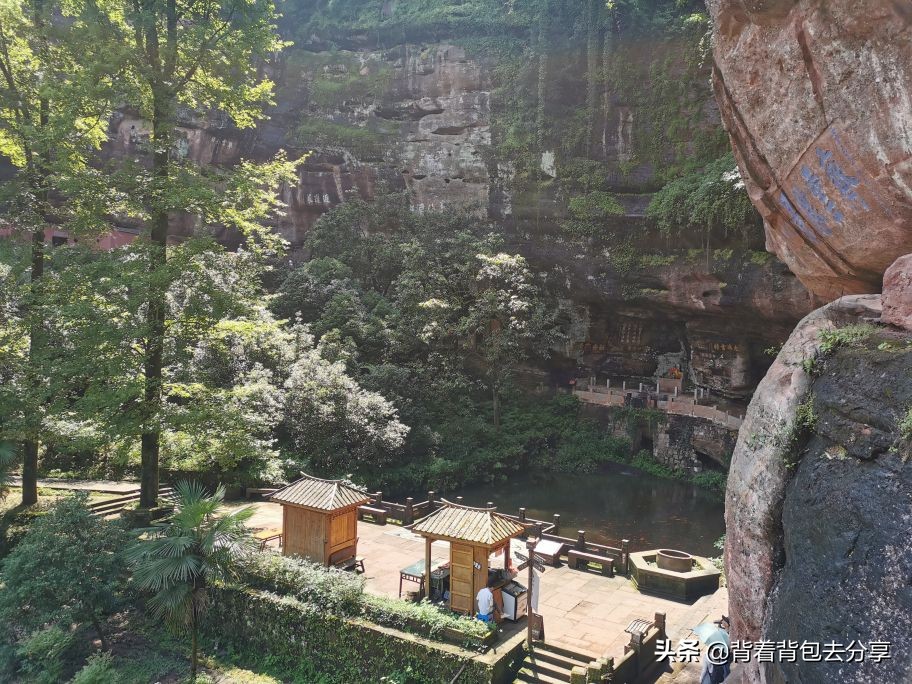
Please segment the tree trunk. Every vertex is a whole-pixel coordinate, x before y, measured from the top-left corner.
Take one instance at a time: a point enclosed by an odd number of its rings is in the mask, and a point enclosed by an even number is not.
[[[493,420],[495,429],[498,433],[500,429],[500,414],[501,410],[499,393],[496,385],[492,388],[493,408]]]
[[[108,650],[106,639],[102,628],[101,623],[97,615],[93,614],[92,617],[92,624],[96,631],[99,637],[101,648],[103,652]]]
[[[192,598],[191,618],[192,642],[191,665],[191,682],[196,682],[198,663],[198,629],[197,608],[196,599]]]
[[[34,309],[36,302],[40,300],[40,284],[44,274],[45,250],[45,232],[43,226],[33,231],[32,238],[30,285],[31,293],[29,335],[29,379],[33,389],[40,387],[39,373],[36,363],[42,344],[42,321],[40,316],[36,316]],[[29,408],[34,413],[26,417],[27,433],[23,445],[22,488],[22,504],[26,506],[35,504],[38,500],[37,484],[40,424],[41,418],[38,406]],[[47,184],[47,168],[50,160],[48,150],[42,150],[30,164],[36,199],[41,203],[39,207],[42,212],[48,199]],[[49,123],[49,101],[43,97],[39,103],[39,125],[41,129],[46,129]],[[41,20],[36,18],[37,27],[42,28]]]
[[[37,503],[38,498],[37,487],[38,442],[34,440],[27,440],[22,444],[23,452],[22,483],[22,505],[29,506]]]
[[[144,365],[145,381],[143,401],[143,424],[141,438],[141,477],[140,508],[151,508],[157,505],[159,484],[159,462],[161,429],[159,423],[162,393],[163,349],[164,345],[167,283],[165,268],[167,263],[168,213],[164,208],[156,207],[152,213],[150,222],[149,271],[151,276],[148,293],[146,319],[147,334]],[[169,114],[171,109],[168,95],[155,88],[153,110],[153,181],[161,191],[169,172],[169,157],[171,133],[173,123]]]
[[[28,506],[38,502],[37,484],[39,443],[38,437],[40,416],[35,406],[35,415],[26,416],[28,434],[22,445],[23,456],[22,475],[22,504]],[[34,231],[32,244],[30,286],[33,300],[31,306],[34,307],[34,302],[38,297],[37,291],[44,269],[44,229]],[[40,347],[41,324],[31,312],[29,350],[29,369],[30,381],[35,388],[39,385],[35,363]]]

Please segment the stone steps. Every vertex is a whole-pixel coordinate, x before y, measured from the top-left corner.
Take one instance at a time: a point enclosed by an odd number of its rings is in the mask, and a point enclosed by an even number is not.
[[[540,642],[536,642],[531,653],[526,656],[516,676],[515,682],[530,683],[537,682],[545,684],[558,684],[571,682],[571,670],[578,666],[586,667],[593,659],[591,655],[573,651],[568,649]]]
[[[138,488],[136,491],[123,496],[101,501],[91,505],[89,507],[93,515],[104,517],[120,514],[126,506],[139,500],[140,496]],[[162,485],[159,489],[159,498],[161,502],[173,500],[174,493],[171,487]]]

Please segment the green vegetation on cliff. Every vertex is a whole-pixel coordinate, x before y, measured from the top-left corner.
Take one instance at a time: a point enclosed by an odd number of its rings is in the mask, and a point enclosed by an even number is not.
[[[348,96],[359,102],[379,102],[386,71],[380,62],[355,64],[350,55],[336,49],[379,48],[443,41],[461,45],[488,70],[492,87],[492,142],[495,159],[516,169],[511,182],[516,192],[552,192],[576,214],[573,202],[588,202],[587,194],[621,190],[652,191],[686,173],[692,180],[676,189],[697,192],[692,178],[705,168],[708,179],[715,175],[714,163],[728,151],[728,142],[720,124],[707,114],[709,66],[706,59],[708,20],[699,1],[665,0],[568,2],[564,0],[474,0],[458,3],[424,0],[389,2],[382,0],[349,0],[345,2],[322,2],[290,10],[287,30],[309,50],[325,50],[306,59],[320,63],[311,80],[311,101],[327,115]],[[573,216],[563,224],[568,235],[599,236],[598,218]],[[301,131],[317,142],[343,142],[345,131],[325,135],[306,122]],[[745,198],[723,217],[732,224],[750,202]],[[367,130],[349,133],[353,148],[366,143]],[[543,174],[543,155],[553,156],[553,170]],[[697,206],[707,198],[703,196],[688,200]]]
[[[680,236],[683,232],[700,233],[708,237],[711,233],[723,238],[743,231],[746,242],[750,238],[750,231],[758,232],[759,218],[744,188],[733,154],[729,152],[701,169],[690,172],[670,182],[654,195],[647,209],[647,216],[664,235]]]

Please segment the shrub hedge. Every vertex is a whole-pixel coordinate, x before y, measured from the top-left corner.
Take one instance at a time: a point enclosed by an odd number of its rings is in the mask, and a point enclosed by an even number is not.
[[[329,614],[340,617],[362,617],[376,624],[410,632],[433,640],[455,642],[474,650],[482,650],[488,630],[485,625],[474,619],[457,615],[428,603],[416,603],[364,593],[364,580],[358,575],[275,554],[255,554],[246,564],[243,580],[247,586],[279,595],[290,596],[303,603]]]
[[[233,646],[269,653],[272,658],[290,667],[303,658],[311,662],[332,681],[351,684],[381,681],[394,673],[408,673],[407,682],[427,684],[450,682],[466,660],[466,652],[450,646],[436,646],[418,638],[392,632],[357,618],[339,616],[290,596],[279,596],[265,591],[231,588],[213,588],[205,625],[213,640],[226,640]],[[492,671],[489,665],[474,659],[468,662],[460,678],[463,684],[485,684],[491,681]]]

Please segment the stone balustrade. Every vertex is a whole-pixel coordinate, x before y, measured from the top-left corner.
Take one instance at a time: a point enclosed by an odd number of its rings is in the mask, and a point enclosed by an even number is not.
[[[694,401],[693,397],[687,396],[674,397],[669,395],[667,399],[661,399],[656,402],[655,408],[669,414],[698,417],[733,430],[738,430],[743,422],[742,418],[720,409],[716,406],[711,406],[700,404]],[[640,390],[633,388],[625,390],[603,387],[588,387],[581,389],[578,383],[573,393],[579,400],[586,403],[607,406],[623,406],[625,402],[625,395],[629,393],[635,393]]]

